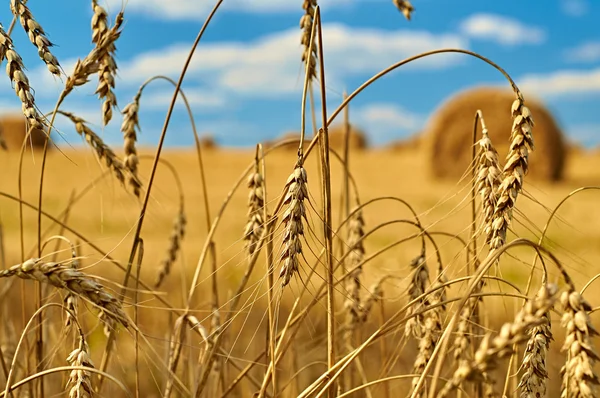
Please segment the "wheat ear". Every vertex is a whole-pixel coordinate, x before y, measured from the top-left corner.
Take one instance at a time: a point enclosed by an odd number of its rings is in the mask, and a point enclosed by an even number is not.
[[[599,380],[593,369],[595,361],[599,359],[592,345],[592,338],[598,335],[590,320],[589,313],[592,308],[579,293],[571,288],[561,295],[560,302],[564,312],[561,321],[566,333],[564,344],[561,350],[567,353],[567,360],[561,371],[562,379],[562,388],[561,397],[568,398],[574,397],[589,398],[595,397],[595,385],[599,385]]]
[[[369,290],[369,296],[361,302],[361,311],[359,321],[361,324],[366,322],[370,313],[374,305],[383,299],[383,283],[388,277],[382,277],[374,284],[373,284]]]
[[[555,302],[558,289],[555,285],[545,285],[540,293],[533,299],[529,300],[517,314],[513,322],[504,324],[497,336],[492,339],[491,334],[487,334],[479,345],[472,361],[464,361],[454,373],[451,379],[438,394],[438,398],[445,397],[465,381],[479,380],[496,366],[496,361],[509,355],[513,352],[513,346],[527,340],[527,330],[546,322],[544,316]]]
[[[548,377],[546,358],[550,343],[553,339],[551,328],[550,315],[549,311],[543,314],[543,322],[539,325],[533,327],[529,332],[529,337],[522,362],[523,373],[518,386],[521,398],[540,398],[546,396],[546,381]],[[544,294],[541,290],[537,295]]]
[[[20,23],[27,34],[31,43],[37,47],[39,56],[45,63],[50,73],[56,76],[60,76],[61,73],[60,66],[56,58],[51,52],[49,48],[53,45],[46,36],[42,27],[34,18],[28,7],[20,0],[11,0],[11,10],[14,15],[19,18]]]
[[[344,305],[346,309],[346,319],[345,340],[348,345],[351,341],[352,335],[355,328],[358,324],[361,317],[360,295],[362,268],[361,264],[364,258],[365,252],[363,243],[364,231],[364,220],[362,214],[362,210],[353,210],[352,215],[348,227],[348,239],[347,243],[349,252],[348,255],[349,268],[353,270],[346,276],[346,288],[348,292]]]
[[[13,84],[15,92],[21,101],[22,105],[22,111],[28,122],[30,127],[39,129],[43,128],[44,124],[42,119],[39,114],[35,105],[35,100],[27,77],[24,72],[24,67],[22,59],[15,50],[12,40],[0,24],[0,59],[6,56],[7,62],[6,72],[8,76]]]
[[[308,198],[307,175],[302,163],[302,157],[299,157],[294,170],[286,182],[286,193],[283,204],[288,206],[282,219],[284,225],[283,250],[280,259],[283,263],[279,277],[282,278],[282,286],[286,286],[290,281],[293,275],[298,272],[299,258],[302,254],[302,246],[301,237],[304,232],[303,219],[306,220],[306,213],[304,204],[304,200]]]
[[[69,291],[64,299],[64,304],[68,311],[67,312],[65,323],[65,327],[68,329],[73,323],[73,322],[77,320],[73,318],[77,316],[78,312],[77,298],[76,295]],[[80,262],[74,249],[73,249],[70,263],[70,267],[75,270],[79,269]]]
[[[300,28],[302,29],[301,44],[303,46],[302,61],[308,65],[308,73],[309,79],[316,77],[316,73],[317,53],[316,44],[314,41],[311,49],[311,37],[314,21],[317,2],[316,0],[303,0],[303,4],[302,7],[305,12],[300,20]]]
[[[16,276],[23,279],[29,279],[48,284],[75,294],[86,299],[100,308],[100,318],[104,321],[107,326],[111,326],[115,323],[120,323],[127,328],[129,324],[120,302],[115,297],[106,291],[103,285],[99,283],[92,277],[80,271],[65,265],[53,262],[44,262],[40,259],[36,258],[32,258],[21,264],[15,265],[6,270],[0,271],[0,278],[4,278]]]
[[[413,269],[412,276],[408,289],[408,300],[411,301],[416,299],[424,293],[429,282],[429,270],[426,261],[425,254],[424,252],[411,261],[410,265]],[[405,328],[405,336],[412,336],[418,339],[422,337],[424,327],[423,323],[424,319],[422,315],[412,316],[406,323]],[[411,307],[407,311],[407,316],[420,311],[426,303],[424,298],[422,300]]]
[[[169,242],[169,246],[167,255],[161,262],[155,283],[155,288],[159,287],[170,272],[172,266],[176,260],[181,247],[181,243],[185,235],[187,221],[184,210],[183,203],[181,203],[179,211],[175,219]]]
[[[409,0],[393,0],[394,5],[397,7],[400,12],[404,15],[406,19],[410,21],[412,16],[413,11],[414,13],[414,8]]]
[[[508,154],[506,163],[503,170],[503,179],[498,190],[498,197],[493,217],[492,228],[492,237],[490,241],[490,247],[494,250],[498,249],[505,243],[507,230],[512,218],[513,211],[518,195],[522,191],[524,177],[527,173],[528,169],[528,155],[529,151],[534,149],[534,144],[532,135],[533,119],[529,110],[524,104],[524,100],[520,97],[513,102],[511,109],[513,120],[510,149]]]
[[[480,114],[479,118],[482,126],[482,137],[477,144],[479,147],[479,154],[476,161],[477,165],[476,184],[476,189],[481,198],[483,211],[483,231],[486,237],[486,243],[490,243],[493,233],[492,223],[495,209],[497,203],[498,191],[501,181],[501,168],[498,159],[498,154],[490,138],[482,115]]]
[[[256,160],[254,172],[249,175],[247,181],[247,185],[249,189],[249,194],[247,204],[248,210],[247,214],[248,220],[244,229],[244,233],[243,238],[246,242],[245,247],[250,257],[255,251],[264,227],[263,213],[264,203],[263,177],[259,169],[258,159]]]
[[[93,396],[93,391],[90,372],[82,369],[75,369],[71,371],[66,387],[69,391],[69,398],[89,398]],[[70,366],[85,367],[94,368],[94,366],[89,353],[89,347],[83,335],[80,335],[78,347],[70,353],[67,360]]]
[[[124,166],[128,169],[129,173],[128,182],[137,197],[140,193],[140,188],[135,181],[138,179],[138,168],[137,168],[139,161],[137,154],[136,144],[137,138],[136,129],[139,129],[139,104],[140,96],[138,93],[132,102],[126,105],[122,112],[124,116],[121,131],[123,132],[124,142]]]

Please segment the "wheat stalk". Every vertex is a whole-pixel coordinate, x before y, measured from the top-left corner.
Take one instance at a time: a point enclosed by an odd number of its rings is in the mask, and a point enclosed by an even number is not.
[[[90,372],[80,369],[75,369],[71,371],[66,387],[69,391],[69,398],[90,398],[93,394]],[[92,362],[88,345],[82,333],[79,338],[79,342],[78,347],[71,352],[66,361],[72,366],[94,368],[93,362]]]
[[[520,397],[525,398],[546,397],[546,381],[548,377],[546,358],[550,343],[553,339],[551,330],[550,313],[546,312],[543,316],[543,322],[539,325],[533,327],[529,332],[529,337],[522,362],[523,374],[518,386],[521,392]],[[543,295],[544,291],[540,291],[537,295]]]
[[[524,307],[517,314],[513,322],[504,324],[496,337],[492,339],[490,334],[486,334],[479,346],[472,361],[464,361],[454,373],[451,379],[438,394],[438,398],[445,397],[464,382],[480,379],[496,366],[496,361],[509,355],[513,352],[513,346],[527,340],[527,332],[530,328],[541,325],[545,322],[544,316],[555,302],[558,289],[556,285],[549,284],[544,286],[542,291],[534,299],[528,300]]]
[[[139,161],[137,154],[136,143],[137,140],[136,129],[139,129],[139,116],[138,118],[140,94],[137,94],[132,102],[126,105],[122,112],[124,116],[121,131],[123,132],[124,142],[124,167],[129,170],[128,184],[132,186],[135,195],[139,196],[140,192],[140,188],[137,184],[136,181],[138,177],[137,168]]]
[[[176,259],[181,247],[181,243],[185,235],[185,232],[187,221],[184,210],[183,202],[175,219],[169,242],[169,246],[166,258],[163,259],[159,268],[154,287],[158,289],[170,271]]]
[[[301,237],[304,232],[303,219],[307,219],[304,204],[304,200],[308,198],[307,178],[307,174],[302,164],[302,158],[299,156],[295,169],[289,177],[286,183],[286,194],[283,203],[287,208],[282,218],[284,226],[283,249],[280,259],[283,263],[279,277],[284,279],[282,281],[282,286],[286,286],[290,281],[294,273],[298,272],[299,258],[302,254],[302,246]]]
[[[247,185],[249,189],[249,194],[247,203],[248,209],[247,215],[248,217],[248,221],[245,225],[243,238],[246,242],[245,247],[250,257],[255,251],[264,227],[263,213],[264,202],[263,177],[258,168],[258,163],[256,163],[254,172],[250,174],[247,180]]]
[[[28,122],[30,127],[39,129],[43,128],[44,123],[36,108],[34,96],[27,77],[24,72],[24,66],[21,58],[14,48],[12,40],[0,24],[0,59],[6,56],[7,62],[6,72],[13,84],[15,92],[21,101],[22,105],[22,111]]]
[[[518,195],[522,191],[524,177],[527,173],[528,169],[528,152],[534,149],[534,144],[532,134],[533,120],[530,111],[524,104],[524,100],[520,97],[513,102],[511,109],[513,120],[510,149],[508,154],[506,163],[503,170],[503,179],[498,189],[498,197],[493,217],[492,228],[492,237],[490,241],[490,247],[494,250],[498,249],[505,243],[507,230],[512,218],[512,214]]]
[[[561,398],[588,398],[595,397],[595,385],[599,384],[599,380],[593,369],[595,361],[599,359],[592,345],[592,338],[598,335],[590,320],[588,313],[592,308],[577,291],[571,288],[561,295],[560,302],[564,312],[560,323],[565,329],[566,334],[562,351],[567,352],[567,360],[561,371],[562,379],[562,387]]]
[[[411,20],[412,13],[414,12],[414,8],[409,0],[393,0],[394,5],[397,7],[400,12],[404,15],[407,20]]]
[[[21,25],[27,34],[31,43],[37,47],[39,56],[45,63],[50,73],[56,76],[60,76],[61,73],[60,66],[56,58],[51,52],[49,48],[53,45],[46,36],[42,27],[34,18],[28,7],[20,0],[11,0],[10,8],[14,16],[18,17]]]
[[[15,265],[6,270],[0,271],[0,278],[7,278],[15,276],[24,279],[29,279],[48,284],[60,289],[63,289],[84,298],[99,307],[100,311],[100,318],[107,326],[111,326],[115,323],[120,323],[127,328],[129,323],[120,303],[116,298],[106,291],[103,285],[99,283],[93,278],[80,271],[59,263],[51,262],[44,262],[40,259],[36,258],[32,258],[21,264]]]
[[[308,72],[307,72],[309,79],[313,79],[316,75],[317,51],[315,42],[312,43],[312,49],[311,46],[311,36],[314,22],[316,6],[317,6],[317,0],[303,0],[303,4],[302,7],[305,12],[300,21],[300,28],[302,29],[301,44],[303,46],[302,61],[307,64]]]

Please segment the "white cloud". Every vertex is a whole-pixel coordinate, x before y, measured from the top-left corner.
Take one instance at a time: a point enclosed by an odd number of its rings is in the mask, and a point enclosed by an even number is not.
[[[463,33],[468,36],[476,39],[493,41],[506,46],[512,46],[524,44],[540,44],[544,42],[546,38],[545,32],[540,28],[529,26],[513,19],[498,15],[480,13],[471,16],[462,22],[460,28]]]
[[[579,17],[584,15],[588,12],[589,6],[588,2],[585,0],[561,0],[561,8],[563,12],[567,15],[574,17]]]
[[[423,126],[423,122],[424,118],[420,115],[412,112],[398,105],[391,103],[371,103],[357,109],[352,112],[352,118],[361,126],[366,129],[370,139],[377,145],[395,138],[405,137],[407,134],[411,134]]]
[[[197,106],[203,109],[210,108],[220,108],[227,104],[225,97],[219,93],[194,87],[187,87],[183,89],[184,91],[189,105],[193,108]],[[141,107],[151,109],[165,109],[170,103],[174,92],[174,88],[166,90],[148,92],[144,92],[141,101]],[[178,98],[177,103],[184,107],[182,99]]]
[[[181,20],[193,20],[204,19],[209,13],[217,2],[217,0],[127,0],[127,10],[141,13],[162,19]],[[219,10],[224,10],[249,13],[265,13],[302,12],[300,1],[284,0],[225,0]],[[323,0],[319,3],[323,11],[335,6],[351,4],[357,0]],[[108,2],[112,9],[116,9],[121,7],[121,0],[109,0]]]
[[[589,70],[567,70],[557,71],[546,74],[534,74],[523,76],[518,82],[519,87],[525,92],[530,91],[534,94],[542,96],[559,96],[600,92],[600,68]]]
[[[276,96],[302,90],[303,70],[300,60],[299,30],[291,29],[267,35],[250,42],[218,42],[206,43],[198,48],[190,66],[188,79],[200,78],[214,89],[222,89],[239,94]],[[425,51],[447,47],[467,47],[467,41],[455,34],[433,34],[421,31],[389,31],[378,29],[353,28],[340,24],[323,25],[326,71],[328,78],[328,87],[332,85],[347,76],[373,73],[403,58]],[[177,76],[189,51],[189,45],[177,45],[141,54],[130,61],[121,63],[120,75],[122,82],[137,83],[150,76],[158,74]],[[437,56],[417,61],[414,67],[427,68],[444,68],[456,64],[459,58],[452,56]]]
[[[596,41],[597,42],[587,42],[580,45],[572,49],[567,50],[565,54],[567,61],[572,62],[595,62],[600,60],[600,42]]]

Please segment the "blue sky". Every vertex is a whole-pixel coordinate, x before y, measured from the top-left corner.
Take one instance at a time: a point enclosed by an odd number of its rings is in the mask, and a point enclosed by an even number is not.
[[[600,35],[596,25],[600,15],[600,2],[591,0],[479,1],[413,0],[416,11],[411,22],[406,21],[389,0],[322,0],[328,104],[330,111],[340,103],[343,90],[351,91],[379,70],[399,60],[423,51],[445,47],[459,47],[476,51],[494,60],[511,74],[526,96],[537,96],[549,107],[570,139],[588,145],[600,145]],[[299,128],[303,70],[300,61],[300,34],[301,0],[225,0],[223,7],[211,24],[196,53],[183,87],[191,101],[199,131],[214,136],[218,143],[229,146],[248,146]],[[351,106],[351,119],[368,133],[370,141],[377,145],[409,136],[424,127],[429,115],[446,99],[457,91],[479,84],[504,84],[503,78],[494,70],[479,61],[460,56],[437,56],[400,69],[367,89]],[[113,18],[125,3],[125,23],[122,35],[117,44],[119,72],[117,90],[119,107],[123,108],[133,97],[142,81],[154,75],[163,74],[176,80],[192,42],[214,2],[203,0],[110,0],[102,3]],[[60,2],[30,1],[28,6],[55,45],[53,51],[66,72],[70,72],[76,59],[85,56],[92,47],[90,25],[92,13],[90,1],[64,0]],[[44,113],[52,110],[63,83],[50,76],[19,24],[12,35],[26,66],[31,85],[35,90],[37,104]],[[156,144],[173,90],[167,83],[155,82],[148,87],[141,101],[141,143]],[[64,108],[89,120],[108,142],[119,145],[121,140],[119,115],[104,129],[100,122],[100,103],[94,95],[95,86],[93,82],[79,90],[66,101]],[[187,117],[179,103],[173,116],[166,142],[169,146],[186,146],[193,142]],[[0,112],[19,111],[21,105],[5,77],[0,83]],[[62,121],[57,124],[68,144],[76,145],[81,142],[69,125]],[[12,18],[7,4],[0,20],[6,29]]]

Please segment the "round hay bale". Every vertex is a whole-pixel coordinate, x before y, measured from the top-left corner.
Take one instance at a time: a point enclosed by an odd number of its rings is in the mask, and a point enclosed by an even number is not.
[[[423,132],[418,133],[404,139],[393,141],[386,145],[386,149],[390,149],[392,151],[396,152],[396,151],[400,152],[405,151],[416,151],[421,149],[423,145]]]
[[[7,150],[21,150],[22,145],[27,133],[26,119],[23,115],[15,114],[10,115],[4,115],[0,117],[0,134]],[[35,149],[42,149],[46,140],[45,132],[39,129],[33,129],[30,136],[31,137],[27,145],[28,149],[31,145]],[[51,148],[50,144],[47,148]]]
[[[503,166],[509,149],[510,135],[512,126],[511,105],[515,98],[514,94],[508,89],[482,87],[464,91],[454,96],[441,105],[430,120],[426,131],[429,154],[429,161],[434,177],[458,179],[467,171],[471,161],[473,124],[476,111],[481,110],[492,141],[499,154],[499,158]],[[535,150],[529,154],[529,175],[539,180],[556,181],[562,178],[567,153],[566,140],[549,111],[539,102],[526,97],[526,105],[530,109],[535,123],[533,130]],[[478,138],[482,131],[478,126]]]
[[[334,125],[328,129],[330,147],[339,153],[344,150],[345,134],[345,130],[343,125]],[[287,132],[278,138],[265,144],[267,148],[287,140],[288,144],[280,148],[284,150],[297,151],[300,141],[300,132]],[[350,127],[349,144],[349,150],[360,150],[364,149],[368,146],[368,142],[365,133],[351,125]],[[313,137],[312,132],[305,134],[304,148],[306,149],[312,140]]]
[[[200,145],[202,149],[209,150],[213,150],[218,148],[218,145],[215,140],[212,134],[206,134],[200,137]]]

